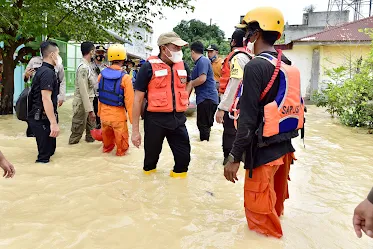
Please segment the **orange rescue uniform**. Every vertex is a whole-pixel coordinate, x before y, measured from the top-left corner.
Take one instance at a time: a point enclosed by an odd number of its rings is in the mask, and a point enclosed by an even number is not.
[[[290,165],[295,158],[293,153],[288,153],[280,158],[254,169],[252,178],[249,177],[249,170],[246,171],[244,190],[244,202],[245,212],[249,228],[259,233],[276,237],[281,238],[283,234],[279,217],[283,215],[284,207],[284,201],[289,198],[288,185]]]
[[[250,170],[246,170],[245,190],[244,194],[245,204],[245,210],[249,228],[263,234],[281,238],[283,234],[279,217],[283,214],[284,206],[284,201],[289,198],[288,189],[288,184],[290,165],[295,158],[293,153],[288,153],[278,159],[253,169],[253,177],[249,179]],[[301,94],[299,70],[295,66],[286,65],[282,60],[282,51],[278,49],[278,57],[276,58],[270,54],[263,53],[256,58],[267,60],[274,66],[275,70],[269,83],[261,95],[261,101],[271,88],[276,78],[279,77],[279,87],[276,99],[264,106],[264,121],[263,128],[259,130],[259,147],[263,140],[261,136],[268,138],[276,138],[278,142],[293,138],[293,131],[297,131],[303,128],[304,124],[304,103]]]
[[[127,73],[122,77],[121,86],[124,90],[124,95],[125,107],[119,107],[107,105],[103,103],[99,102],[98,110],[98,114],[101,119],[102,126],[103,146],[103,152],[108,153],[112,151],[116,144],[117,148],[116,156],[123,156],[129,147],[129,136],[127,122],[127,118],[126,109],[127,111],[129,120],[132,125],[132,112],[134,97],[134,92],[131,78]],[[113,65],[109,68],[116,70],[122,70],[120,66],[116,65]],[[101,80],[102,75],[100,74],[97,81]]]
[[[222,69],[223,59],[219,57],[218,57],[211,63],[214,75],[214,80],[217,82],[219,82],[220,79],[222,74]]]

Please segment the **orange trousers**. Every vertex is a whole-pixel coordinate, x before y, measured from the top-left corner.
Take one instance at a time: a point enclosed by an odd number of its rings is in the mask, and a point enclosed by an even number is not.
[[[116,144],[117,150],[116,155],[119,156],[123,156],[128,149],[129,147],[128,139],[129,139],[128,129],[127,122],[122,122],[124,121],[118,122],[119,121],[111,122],[105,121],[101,119],[101,125],[103,141],[103,153],[107,153],[111,152],[114,148]]]
[[[244,189],[244,203],[246,216],[249,228],[259,233],[270,236],[281,238],[283,234],[279,217],[283,214],[284,208],[284,201],[289,198],[288,185],[290,166],[293,159],[295,159],[293,153],[288,153],[280,158],[271,162],[254,169],[253,172],[253,178],[249,178],[249,170],[246,170],[246,173]]]

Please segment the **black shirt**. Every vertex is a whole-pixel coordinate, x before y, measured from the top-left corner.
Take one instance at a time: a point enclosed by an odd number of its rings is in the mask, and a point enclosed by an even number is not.
[[[151,119],[153,123],[159,126],[169,129],[175,129],[181,125],[185,124],[186,120],[186,115],[182,112],[176,112],[176,111],[168,113],[152,112],[145,111],[145,117]],[[147,61],[141,67],[139,71],[136,76],[136,80],[134,85],[134,89],[138,91],[144,92],[146,93],[148,89],[149,82],[151,81],[153,74],[151,63]],[[187,64],[184,61],[184,66],[187,73],[187,82],[190,82],[191,79],[190,74],[190,70]],[[147,98],[147,95],[144,97]]]
[[[43,62],[42,66],[38,69],[34,77],[33,77],[30,95],[31,105],[29,114],[28,114],[30,118],[34,118],[36,112],[39,108],[41,111],[41,115],[43,112],[45,116],[44,110],[41,91],[44,90],[52,91],[52,95],[51,98],[53,103],[54,111],[57,115],[57,97],[59,93],[59,86],[54,66],[45,62]]]
[[[252,162],[254,168],[275,160],[288,153],[295,151],[290,140],[260,148],[256,147],[258,139],[255,133],[259,126],[260,120],[260,110],[265,105],[275,100],[279,86],[279,78],[278,76],[273,85],[262,101],[260,101],[260,96],[261,94],[267,86],[274,72],[275,67],[269,62],[260,58],[253,58],[245,67],[243,81],[243,93],[240,99],[240,118],[238,122],[238,128],[236,138],[231,152],[235,158],[242,158],[243,153],[246,152],[245,165],[245,169],[249,169]],[[283,54],[282,61],[291,66],[291,63]],[[277,58],[278,54],[275,52],[264,52],[271,54]]]

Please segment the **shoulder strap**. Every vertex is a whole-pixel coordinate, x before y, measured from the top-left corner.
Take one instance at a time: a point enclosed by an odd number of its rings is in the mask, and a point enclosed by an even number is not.
[[[269,91],[273,85],[277,77],[281,67],[281,65],[282,59],[281,61],[282,55],[282,50],[277,50],[278,53],[277,62],[275,69],[270,81],[269,82],[267,86],[262,93],[260,97],[260,100],[262,100],[266,95]],[[258,55],[257,57],[259,57]]]
[[[91,68],[92,67],[88,66],[88,79],[90,77],[91,73]],[[83,64],[81,61],[76,70],[76,74],[78,70]]]
[[[77,73],[78,70],[83,64],[81,61],[76,70]]]
[[[232,56],[229,58],[229,63],[233,58],[233,57],[240,53],[242,53],[246,54],[249,58],[251,60],[252,58],[247,52],[242,50],[237,49],[231,52],[233,53],[229,54]]]
[[[256,56],[256,58],[265,59],[263,60],[271,61],[275,59],[278,59],[272,55],[268,53],[261,53],[260,55]]]

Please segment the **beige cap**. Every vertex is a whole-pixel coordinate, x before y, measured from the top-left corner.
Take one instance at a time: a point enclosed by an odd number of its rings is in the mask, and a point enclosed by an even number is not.
[[[182,47],[188,45],[188,43],[180,38],[180,36],[174,32],[167,32],[169,33],[164,33],[160,35],[157,42],[158,46],[169,44],[174,44],[174,45]]]
[[[243,29],[247,28],[247,24],[238,24],[234,27],[238,29]]]

